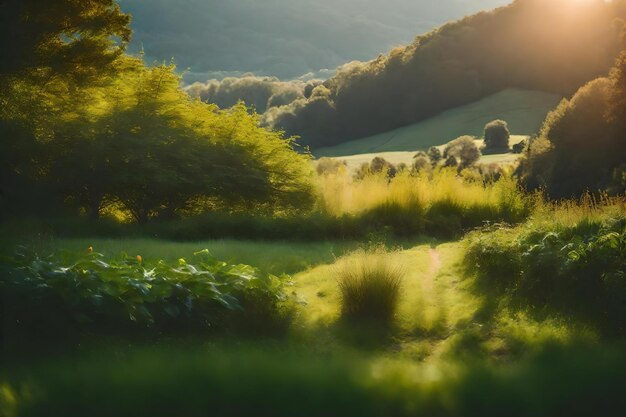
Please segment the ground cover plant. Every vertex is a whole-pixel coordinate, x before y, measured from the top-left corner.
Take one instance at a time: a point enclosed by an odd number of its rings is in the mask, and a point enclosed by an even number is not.
[[[179,258],[176,262],[168,263],[162,260],[143,259],[142,255],[107,258],[90,247],[82,253],[66,253],[62,256],[42,257],[22,246],[13,257],[4,260],[0,274],[0,291],[3,315],[3,340],[5,347],[20,343],[33,337],[58,339],[79,337],[86,333],[101,333],[122,336],[132,334],[162,334],[182,332],[209,332],[239,325],[257,330],[270,329],[280,320],[280,306],[287,298],[284,287],[288,278],[265,273],[247,265],[231,265],[214,259],[207,250],[197,252],[190,258]]]
[[[588,198],[581,203],[582,207],[576,205],[552,206],[537,210],[528,222],[514,228],[499,226],[473,236],[464,261],[467,268],[478,277],[478,285],[506,296],[510,304],[522,308],[532,307],[536,313],[557,312],[586,322],[612,334],[622,335],[626,325],[626,292],[624,288],[626,268],[626,220],[623,209],[623,200],[607,199],[596,210],[584,207],[595,203]]]

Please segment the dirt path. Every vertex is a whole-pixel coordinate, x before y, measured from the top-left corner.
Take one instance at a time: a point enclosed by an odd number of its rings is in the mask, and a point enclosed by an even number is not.
[[[442,266],[442,262],[441,257],[439,253],[436,248],[430,248],[429,251],[430,264],[429,269],[426,275],[423,280],[423,291],[429,294],[432,294],[434,287],[434,282],[437,275]]]

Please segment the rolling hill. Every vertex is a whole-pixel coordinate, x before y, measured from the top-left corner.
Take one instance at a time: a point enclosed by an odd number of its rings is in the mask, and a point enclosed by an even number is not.
[[[368,60],[395,46],[412,42],[416,34],[426,32],[450,20],[505,4],[509,0],[440,0],[436,2],[408,0],[319,0],[314,2],[307,0],[178,0],[119,0],[123,10],[132,14],[133,40],[129,50],[136,53],[143,48],[148,62],[174,59],[181,69],[189,68],[183,75],[188,83],[227,76],[236,76],[248,72],[288,79],[311,73],[324,78],[331,76],[334,68],[352,60]]]
[[[321,148],[314,151],[315,157],[340,157],[363,154],[377,154],[383,152],[413,152],[417,150],[424,150],[431,146],[442,145],[459,136],[466,135],[481,136],[486,123],[495,119],[502,119],[508,122],[512,134],[524,136],[533,134],[537,132],[549,111],[557,105],[561,98],[557,95],[544,92],[515,89],[507,89],[470,104],[449,110],[423,121],[387,132],[364,138],[350,141],[331,147]]]

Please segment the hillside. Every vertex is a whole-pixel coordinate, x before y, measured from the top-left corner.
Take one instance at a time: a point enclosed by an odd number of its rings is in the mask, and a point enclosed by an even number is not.
[[[559,103],[560,99],[558,95],[543,92],[514,89],[507,89],[470,104],[449,110],[427,120],[387,132],[356,140],[349,141],[336,146],[317,149],[314,154],[319,157],[325,156],[334,157],[385,152],[424,150],[431,146],[441,145],[462,135],[481,136],[486,123],[495,119],[506,120],[513,135],[532,135],[538,131],[547,113]]]
[[[388,152],[382,152],[360,153],[343,156],[328,156],[341,161],[345,161],[348,171],[353,172],[359,168],[362,164],[371,162],[374,157],[381,157],[395,165],[402,163],[411,166],[416,151],[392,151]],[[486,154],[481,156],[476,164],[497,164],[502,166],[515,163],[521,154],[509,153]],[[512,135],[509,142],[511,146],[523,140],[528,138],[528,136],[520,135]],[[475,143],[480,148],[484,145],[483,140],[476,140]],[[445,145],[436,146],[443,152]]]
[[[397,45],[410,43],[417,32],[425,32],[450,20],[507,3],[510,0],[441,0],[437,2],[404,0],[320,0],[313,2],[306,0],[184,0],[180,1],[162,0],[139,1],[135,0],[119,0],[123,10],[133,15],[131,26],[134,31],[131,51],[136,52],[143,48],[148,61],[168,61],[173,57],[181,69],[187,69],[184,80],[191,82],[242,74],[248,72],[288,79],[311,72],[320,77],[327,78],[335,67],[353,60],[368,60]]]
[[[315,148],[337,145],[342,142],[386,132],[427,119],[447,110],[473,102],[508,88],[547,91],[563,96],[570,96],[584,83],[608,72],[620,49],[619,35],[621,28],[620,19],[626,18],[626,1],[517,0],[510,5],[464,18],[447,24],[427,34],[417,37],[411,45],[393,50],[369,62],[353,62],[342,67],[337,74],[313,90],[310,96],[269,111],[264,118],[269,125],[301,137],[303,143]]]

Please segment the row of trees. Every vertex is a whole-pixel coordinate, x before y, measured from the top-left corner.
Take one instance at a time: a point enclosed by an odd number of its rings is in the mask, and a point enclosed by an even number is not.
[[[241,103],[226,111],[189,97],[180,87],[180,80],[173,65],[146,66],[141,58],[124,55],[124,49],[130,35],[129,19],[112,0],[55,0],[47,2],[7,0],[0,3],[0,15],[10,31],[17,34],[15,46],[0,50],[0,131],[1,207],[3,214],[54,208],[88,213],[95,218],[114,207],[143,222],[153,217],[174,216],[211,209],[284,210],[312,204],[309,156],[295,152],[293,139],[259,127],[259,119]]]

